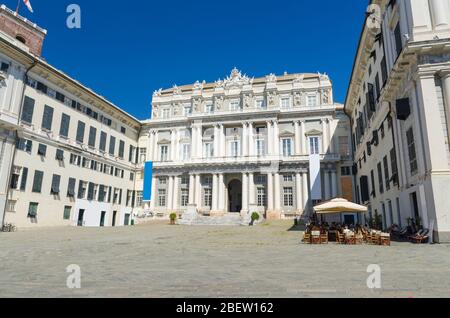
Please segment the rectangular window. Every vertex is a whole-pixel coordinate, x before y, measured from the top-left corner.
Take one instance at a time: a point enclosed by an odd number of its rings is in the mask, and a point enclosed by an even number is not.
[[[60,133],[59,131],[60,136],[67,138],[68,138],[70,123],[70,116],[66,114],[63,113],[61,118]]]
[[[58,195],[60,192],[60,186],[61,176],[54,174],[52,180],[51,190],[51,194],[56,195]]]
[[[207,142],[205,142],[203,147],[204,151],[204,158],[212,158],[213,156],[213,143]]]
[[[165,119],[166,119],[170,118],[170,109],[166,108],[167,109],[163,109],[162,112],[162,118]]]
[[[139,148],[139,163],[141,164],[146,162],[147,160],[147,148]]]
[[[143,205],[143,192],[141,191],[137,191],[136,194],[136,207],[142,207]]]
[[[317,96],[315,95],[309,95],[311,96],[307,96],[307,106],[310,107],[317,106]]]
[[[65,206],[64,209],[63,220],[69,220],[71,219],[71,215],[72,207],[70,206]]]
[[[212,114],[214,111],[214,106],[211,104],[207,104],[205,107],[205,112],[208,114]]]
[[[73,178],[69,178],[68,186],[67,197],[75,197],[75,191],[76,179]]]
[[[240,110],[240,102],[238,101],[234,101],[230,102],[230,109],[231,111],[235,111]]]
[[[293,188],[291,187],[284,187],[283,194],[283,196],[284,206],[289,207],[293,207]]]
[[[88,146],[94,148],[95,148],[96,144],[96,140],[97,130],[95,127],[90,127],[89,135]]]
[[[348,136],[340,136],[338,140],[339,142],[339,151],[340,155],[345,156],[349,156],[350,154],[349,144],[349,140]]]
[[[257,139],[256,141],[257,155],[260,156],[264,156],[266,155],[265,140],[263,139]]]
[[[384,184],[383,179],[382,164],[380,163],[378,163],[377,167],[378,173],[379,189],[380,194],[383,194],[384,192]]]
[[[164,189],[159,189],[158,192],[158,203],[159,207],[165,207],[166,205],[166,190]]]
[[[283,109],[287,109],[291,108],[291,99],[289,98],[282,98],[281,101],[281,108]]]
[[[190,115],[191,115],[192,111],[192,109],[189,105],[189,107],[184,107],[183,110],[183,115],[186,117]]]
[[[119,157],[120,159],[124,159],[125,146],[125,142],[121,140],[119,142]]]
[[[181,192],[181,206],[184,207],[188,206],[189,202],[189,189],[182,189]]]
[[[17,149],[28,153],[31,154],[32,150],[32,146],[33,142],[30,140],[20,138],[17,142]]]
[[[286,157],[292,156],[292,139],[290,138],[285,138],[287,139],[282,139],[282,142],[283,156]]]
[[[8,212],[12,212],[10,213],[16,212],[16,205],[17,201],[13,200],[8,200],[7,202],[6,211]]]
[[[45,157],[46,155],[47,150],[47,146],[42,144],[39,144],[38,149],[38,155],[42,157]]]
[[[403,48],[401,31],[400,26],[400,22],[398,22],[397,25],[394,30],[395,44],[396,49],[397,57],[401,54]]]
[[[17,189],[18,187],[20,176],[20,168],[16,167],[14,167],[14,172],[11,177],[10,184],[10,188],[13,189]]]
[[[57,148],[56,153],[55,159],[58,161],[63,162],[64,160],[64,151],[60,149],[58,149]]]
[[[267,198],[266,193],[266,189],[262,187],[259,187],[257,190],[257,196],[258,206],[260,207],[264,207],[266,206]]]
[[[79,181],[78,194],[78,199],[84,199],[86,195],[87,186],[87,182],[81,180]]]
[[[182,147],[182,156],[181,156],[183,160],[189,160],[191,156],[190,155],[190,151],[191,147],[190,144],[183,144]]]
[[[51,131],[52,129],[52,125],[54,109],[53,108],[46,105],[45,104],[44,110],[42,122],[42,126],[41,124],[42,129],[44,129],[48,131]]]
[[[24,167],[23,169],[22,167],[22,174],[20,188],[21,191],[25,191],[26,189],[28,174],[28,168]]]
[[[413,175],[417,174],[418,170],[417,160],[415,144],[413,129],[412,127],[407,131],[406,135],[407,137],[407,143],[409,159],[409,164],[411,175]]]
[[[28,124],[32,124],[33,114],[34,112],[35,100],[27,96],[25,96],[23,108],[21,117],[21,121],[26,123]]]
[[[240,155],[239,142],[237,141],[234,141],[230,142],[230,153],[231,157],[235,157],[235,158],[239,156]]]
[[[204,191],[204,207],[211,207],[212,205],[212,189],[210,188],[205,188]]]
[[[33,184],[32,192],[35,193],[41,193],[42,189],[42,185],[44,173],[41,171],[37,171],[36,169],[34,177]]]
[[[115,155],[116,139],[114,136],[110,136],[109,153],[112,157],[113,156]]]
[[[87,198],[90,202],[91,201],[95,199],[95,184],[93,183],[89,183],[88,185],[88,189]]]
[[[376,198],[376,196],[375,175],[373,169],[371,172],[371,181],[372,191],[371,196],[372,194],[373,198]]]
[[[293,182],[293,175],[283,175],[283,178],[284,182]]]
[[[168,146],[161,146],[160,149],[160,161],[164,162],[168,161]]]
[[[101,202],[105,202],[106,196],[105,186],[104,185],[100,185],[99,188],[98,201]]]
[[[99,147],[100,151],[105,152],[106,150],[107,135],[106,133],[102,131],[100,135],[100,143]]]
[[[385,182],[386,190],[389,191],[390,189],[390,177],[389,173],[388,158],[386,155],[383,159],[384,168],[385,176]]]
[[[77,132],[76,137],[76,141],[80,143],[82,143],[84,142],[85,128],[85,123],[80,121],[78,121]]]
[[[309,138],[310,144],[310,154],[312,155],[316,154],[320,154],[319,137],[311,137]]]
[[[30,202],[29,207],[28,214],[28,218],[34,219],[37,218],[38,212],[38,208],[39,204],[35,202]]]
[[[267,108],[266,105],[265,100],[263,99],[259,99],[256,101],[256,105],[258,109],[262,109],[263,110]]]

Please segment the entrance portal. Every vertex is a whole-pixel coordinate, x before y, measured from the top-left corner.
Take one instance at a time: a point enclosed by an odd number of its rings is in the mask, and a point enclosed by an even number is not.
[[[242,183],[240,180],[234,179],[229,183],[228,188],[228,192],[229,212],[234,213],[240,213],[242,209]]]

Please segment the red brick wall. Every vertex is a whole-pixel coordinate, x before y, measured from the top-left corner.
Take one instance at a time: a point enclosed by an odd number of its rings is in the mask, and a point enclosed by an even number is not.
[[[29,47],[30,52],[38,56],[41,56],[42,48],[44,39],[40,33],[36,31],[31,27],[27,27],[21,23],[15,21],[9,17],[4,15],[5,14],[0,14],[0,30],[14,38],[15,38],[19,35],[23,37],[26,41],[25,45]]]

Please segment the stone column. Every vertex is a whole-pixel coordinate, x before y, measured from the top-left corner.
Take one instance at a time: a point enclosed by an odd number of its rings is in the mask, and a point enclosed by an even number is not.
[[[431,9],[433,20],[434,28],[438,29],[449,24],[449,16],[450,16],[449,12],[450,8],[449,7],[448,2],[440,0],[430,0]]]
[[[256,193],[254,177],[254,173],[249,173],[249,204],[252,205],[256,205]]]
[[[307,148],[308,144],[307,139],[305,133],[306,135],[305,128],[305,123],[306,122],[302,121],[300,123],[300,130],[301,148],[301,154],[303,155],[307,155],[308,153]]]
[[[173,208],[173,194],[174,182],[174,178],[173,176],[169,176],[168,192],[167,201],[167,209],[170,210],[174,209]],[[168,211],[170,212],[172,211]]]
[[[302,210],[303,212],[303,204],[302,191],[301,182],[302,182],[300,173],[296,173],[296,199],[297,211],[301,212]]]
[[[191,129],[192,132],[191,137],[191,157],[192,159],[197,158],[197,128],[194,124]]]
[[[268,150],[267,152],[269,156],[272,156],[273,154],[273,134],[272,130],[273,130],[271,122],[267,122],[267,136]]]
[[[154,161],[159,161],[158,144],[159,135],[158,131],[155,131],[154,134],[153,152],[153,157]]]
[[[194,205],[195,203],[195,192],[196,180],[195,175],[191,174],[190,176],[189,183],[189,205]]]
[[[300,133],[300,126],[299,121],[295,121],[294,123],[295,139],[295,143],[294,141],[295,147],[295,154],[296,156],[300,155],[302,151],[301,150]]]
[[[308,208],[310,199],[309,196],[309,192],[308,177],[308,173],[306,172],[302,174],[302,178],[303,196],[303,204],[305,211]]]
[[[275,173],[274,176],[275,180],[274,181],[274,197],[275,209],[278,213],[281,209],[281,190],[280,179],[280,175],[279,173]]]
[[[226,146],[226,128],[222,125],[220,125],[220,156],[222,157],[226,157],[227,153]]]
[[[220,134],[219,127],[218,125],[214,125],[214,141],[213,145],[214,151],[214,157],[220,157]]]
[[[174,178],[173,191],[173,210],[177,211],[179,208],[178,200],[179,198],[179,190],[180,180],[179,176],[175,176]]]
[[[176,145],[176,130],[171,130],[171,135],[170,158],[171,161],[175,161]]]
[[[267,176],[267,210],[269,211],[273,211],[274,209],[274,184],[273,175],[272,173],[268,173]]]
[[[275,156],[279,156],[280,154],[280,145],[279,132],[279,128],[278,123],[276,120],[274,123],[274,127],[273,131],[274,135],[274,152]]]
[[[450,142],[450,70],[449,70],[442,75],[442,89],[444,97],[445,103],[446,112],[447,120],[447,125],[448,135],[446,136]]]
[[[225,212],[225,189],[224,178],[224,174],[219,174],[219,185],[218,204],[218,209],[221,211]]]
[[[219,194],[218,187],[219,186],[218,179],[219,179],[217,174],[213,174],[212,195],[212,210],[213,212],[217,212],[218,210],[218,192]]]
[[[151,196],[150,209],[153,210],[156,208],[157,193],[156,184],[156,177],[152,177],[152,191]]]
[[[149,161],[154,161],[153,157],[154,155],[153,149],[154,149],[155,136],[154,131],[150,131],[149,138],[147,154],[147,157]],[[135,150],[138,151],[138,149]],[[134,158],[133,159],[134,161]]]
[[[202,207],[202,194],[201,179],[201,175],[196,175],[195,180],[196,178],[195,185],[195,204],[196,204],[198,209],[201,209]]]
[[[204,127],[200,126],[198,128],[197,139],[197,158],[203,158],[203,128]]]
[[[336,198],[338,195],[338,188],[337,179],[337,175],[336,171],[332,171],[331,174],[331,195],[332,199]]]
[[[327,121],[328,120],[324,119],[322,121],[322,132],[323,130],[322,137],[322,153],[325,154],[328,152],[328,148],[329,146],[328,142],[327,125]]]
[[[248,123],[244,123],[243,125],[242,140],[242,155],[243,157],[247,157],[248,155],[248,132],[247,134],[248,128]]]
[[[242,188],[242,212],[247,213],[249,208],[248,199],[249,188],[248,175],[247,173],[243,173],[242,179],[243,177]]]
[[[330,175],[329,171],[324,171],[324,198],[325,200],[329,200],[330,198]]]
[[[249,123],[248,134],[249,146],[248,155],[251,157],[255,156],[255,151],[256,145],[254,137],[254,125],[253,123]]]

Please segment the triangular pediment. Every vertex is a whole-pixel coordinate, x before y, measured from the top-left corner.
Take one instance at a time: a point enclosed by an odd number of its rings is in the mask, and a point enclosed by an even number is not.
[[[158,144],[170,144],[171,142],[171,141],[167,139],[163,139],[159,141]]]
[[[307,131],[305,135],[308,136],[313,136],[322,135],[322,131],[317,130],[315,129],[311,129],[313,130],[309,130],[308,133]]]
[[[294,136],[294,133],[287,130],[284,130],[280,132],[279,136],[282,137],[290,137]]]

